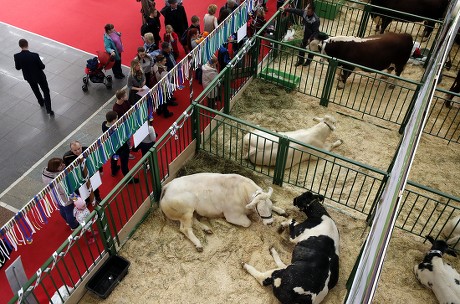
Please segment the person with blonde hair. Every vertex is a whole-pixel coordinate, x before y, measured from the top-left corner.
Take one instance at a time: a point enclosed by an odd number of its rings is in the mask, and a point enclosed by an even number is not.
[[[218,24],[217,18],[215,15],[215,14],[217,10],[217,5],[215,4],[210,4],[208,7],[208,13],[206,14],[205,15],[203,19],[204,27],[204,31],[210,33],[216,28],[217,28]]]
[[[131,105],[133,105],[142,97],[136,93],[141,92],[143,87],[146,83],[146,79],[139,60],[136,58],[131,61],[130,68],[130,72],[128,76],[127,86],[129,90],[129,101]]]
[[[172,48],[174,57],[177,60],[179,53],[178,43],[179,39],[178,35],[175,33],[173,27],[170,25],[166,25],[165,30],[166,31],[164,35],[163,40],[165,42],[169,42]]]
[[[145,33],[143,37],[144,43],[143,47],[144,47],[145,50],[149,55],[157,49],[158,49],[158,47],[155,42],[154,37],[154,36],[152,33],[148,32],[149,33]]]

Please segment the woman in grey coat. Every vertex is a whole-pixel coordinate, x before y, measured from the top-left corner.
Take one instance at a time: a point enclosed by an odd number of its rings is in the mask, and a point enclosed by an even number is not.
[[[68,225],[73,229],[77,228],[79,224],[76,220],[73,214],[74,206],[73,201],[68,198],[66,194],[64,189],[56,182],[52,187],[53,192],[56,194],[54,199],[59,200],[55,203],[58,205],[59,211],[61,215]],[[47,167],[43,169],[42,174],[42,181],[48,186],[66,167],[63,159],[59,158],[51,158],[48,162]]]

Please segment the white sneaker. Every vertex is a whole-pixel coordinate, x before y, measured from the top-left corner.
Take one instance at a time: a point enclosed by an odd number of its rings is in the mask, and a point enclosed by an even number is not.
[[[130,153],[129,156],[130,161],[131,160],[135,159],[135,156],[134,155]]]

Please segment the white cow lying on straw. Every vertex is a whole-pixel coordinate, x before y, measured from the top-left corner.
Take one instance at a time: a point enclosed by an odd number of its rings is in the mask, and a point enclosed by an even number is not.
[[[202,230],[209,234],[212,233],[211,229],[207,226],[199,222],[194,216],[194,212],[202,216],[210,218],[224,217],[229,222],[233,224],[245,227],[249,227],[251,222],[247,215],[256,210],[265,225],[273,223],[272,210],[280,214],[285,214],[284,210],[273,205],[270,198],[273,191],[270,187],[266,193],[249,178],[236,174],[200,173],[180,177],[173,180],[163,188],[160,200],[160,208],[167,217],[171,219],[180,221],[180,231],[192,241],[198,251],[203,251],[202,244],[194,234],[192,227],[193,223],[197,224]]]
[[[245,135],[243,139],[243,153],[244,157],[254,164],[268,166],[275,166],[278,150],[278,138],[263,131],[256,130]],[[336,121],[332,116],[327,115],[323,118],[314,117],[313,120],[319,123],[311,128],[285,132],[277,132],[280,134],[306,144],[328,151],[342,144],[342,140],[338,140],[331,144],[327,144],[326,140],[329,136],[336,128]],[[288,151],[287,159],[285,168],[289,168],[309,158],[309,154],[301,151],[307,152],[309,150],[297,144],[291,142]]]

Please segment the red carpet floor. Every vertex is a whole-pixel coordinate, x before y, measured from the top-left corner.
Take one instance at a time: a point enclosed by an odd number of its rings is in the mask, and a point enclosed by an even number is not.
[[[123,64],[127,65],[135,55],[137,47],[143,44],[140,34],[141,19],[140,10],[140,3],[133,0],[118,0],[108,1],[86,0],[80,1],[42,0],[38,2],[30,0],[5,2],[0,13],[0,21],[13,25],[17,27],[91,53],[103,49],[103,42],[104,24],[113,23],[118,31],[122,32],[122,38],[125,50],[123,54]],[[48,224],[34,235],[32,244],[20,246],[18,251],[12,253],[10,262],[20,255],[28,277],[32,276],[43,263],[68,236],[70,232],[56,210]],[[158,134],[163,134],[177,118],[190,105],[189,94],[189,88],[175,93],[179,106],[169,108],[175,115],[167,119],[155,116],[153,124]],[[214,3],[221,7],[226,0],[206,1],[183,0],[189,21],[192,15],[197,15],[202,19],[207,10],[208,4]],[[6,263],[0,271],[0,304],[7,303],[13,294],[6,280],[5,269],[10,265]],[[121,173],[116,178],[110,177],[110,168],[107,163],[103,170],[108,173],[103,176],[103,183],[101,187],[102,196],[106,196],[122,177]],[[267,19],[275,10],[275,0],[268,2],[269,12]],[[203,88],[194,81],[194,96],[198,95]],[[141,157],[140,151],[136,154],[136,160],[130,161],[130,167]],[[160,0],[157,8],[162,9],[164,1]],[[45,282],[45,286],[51,286],[49,282]],[[164,24],[162,24],[162,36],[164,29]],[[47,300],[42,297],[41,302]],[[91,245],[96,247],[98,243]]]

